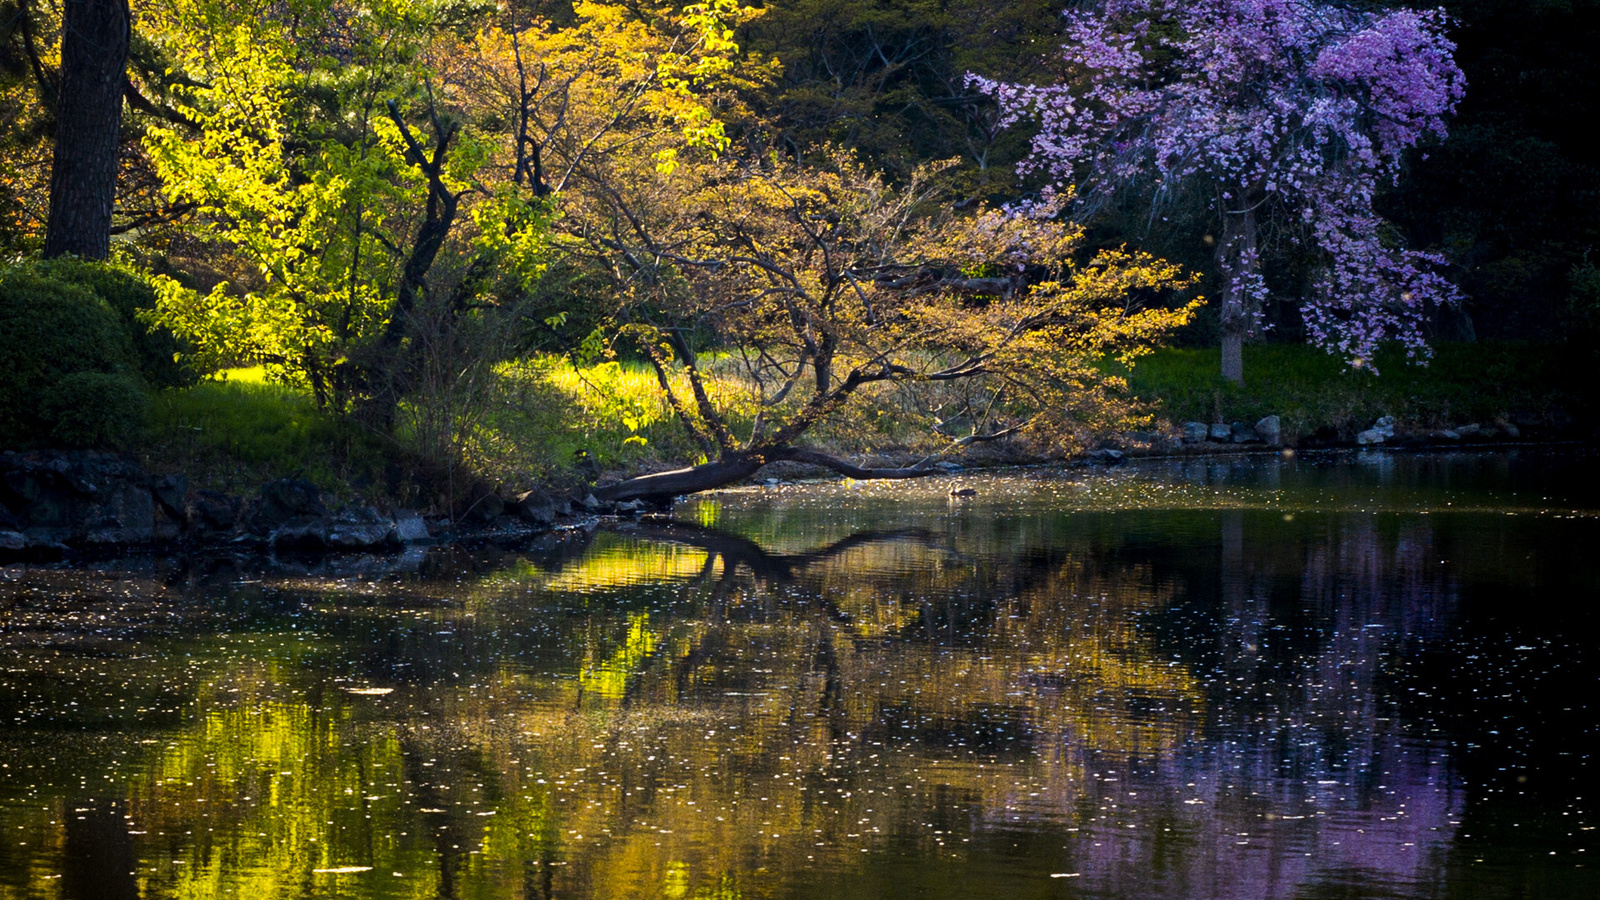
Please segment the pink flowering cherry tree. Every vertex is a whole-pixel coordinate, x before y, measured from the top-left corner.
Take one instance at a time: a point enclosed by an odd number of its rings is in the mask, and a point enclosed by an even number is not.
[[[1102,201],[1137,178],[1152,182],[1157,199],[1197,186],[1210,199],[1220,225],[1215,260],[1222,285],[1223,376],[1242,382],[1242,343],[1257,327],[1266,290],[1259,264],[1268,234],[1293,242],[1321,262],[1302,314],[1311,341],[1360,365],[1385,341],[1398,341],[1415,360],[1429,354],[1420,326],[1428,304],[1456,302],[1459,291],[1440,275],[1442,256],[1403,248],[1390,238],[1372,204],[1379,184],[1398,177],[1405,152],[1427,136],[1445,136],[1445,119],[1463,95],[1465,79],[1453,60],[1442,11],[1378,11],[1314,0],[1098,0],[1066,11],[1069,39],[1061,51],[1067,74],[1064,84],[1045,86],[1004,83],[969,74],[969,82],[998,101],[1005,125],[1032,118],[1040,128],[1021,170],[1049,177],[1055,191],[1076,190],[1078,203]]]

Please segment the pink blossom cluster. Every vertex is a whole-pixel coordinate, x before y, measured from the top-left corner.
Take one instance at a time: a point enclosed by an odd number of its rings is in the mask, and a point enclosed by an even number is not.
[[[1249,211],[1253,220],[1316,251],[1326,265],[1304,310],[1309,334],[1316,343],[1354,359],[1369,359],[1379,343],[1396,339],[1416,355],[1426,355],[1419,322],[1427,304],[1457,301],[1458,290],[1437,274],[1442,258],[1397,247],[1383,238],[1383,222],[1371,205],[1380,181],[1398,179],[1404,153],[1428,136],[1444,137],[1446,117],[1464,94],[1464,79],[1453,58],[1442,11],[1369,11],[1313,0],[1100,0],[1065,12],[1070,40],[1061,48],[1067,74],[1063,84],[1044,86],[1005,83],[969,74],[969,83],[998,100],[1005,126],[1030,118],[1041,126],[1022,171],[1043,173],[1058,184],[1076,184],[1080,200],[1107,195],[1134,179],[1153,179],[1159,197],[1194,179],[1206,180],[1222,219]],[[1218,260],[1229,296],[1258,300],[1265,294],[1253,240],[1220,242]]]

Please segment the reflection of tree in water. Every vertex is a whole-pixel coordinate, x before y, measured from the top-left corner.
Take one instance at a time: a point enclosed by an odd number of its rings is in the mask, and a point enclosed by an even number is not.
[[[1084,889],[1144,896],[1276,896],[1444,879],[1440,849],[1460,808],[1439,747],[1396,712],[1389,667],[1411,644],[1433,640],[1453,610],[1453,586],[1434,565],[1435,535],[1425,519],[1375,522],[1358,514],[1285,524],[1277,514],[1215,513],[1205,520],[1218,538],[1183,551],[1095,532],[990,532],[967,525],[852,534],[825,546],[780,554],[718,530],[648,525],[554,542],[536,552],[449,559],[401,581],[286,579],[258,588],[273,607],[290,591],[318,615],[310,642],[278,624],[196,689],[193,719],[158,745],[130,800],[146,894],[208,896],[246,885],[254,897],[296,896],[341,885],[375,897],[883,895],[884,867],[896,859],[894,893],[936,892],[989,866],[1027,880],[1078,872]],[[393,694],[352,693],[375,683]],[[372,866],[363,874],[314,871]]]
[[[1221,511],[1216,568],[1186,564],[1180,601],[1162,613],[1151,631],[1190,662],[1208,694],[1208,739],[1182,762],[1206,803],[1220,807],[1252,845],[1264,846],[1272,870],[1218,870],[1217,877],[1238,887],[1216,890],[1219,896],[1274,894],[1296,883],[1432,885],[1443,880],[1444,850],[1465,799],[1447,765],[1445,743],[1428,729],[1399,716],[1393,669],[1411,648],[1443,637],[1454,610],[1454,587],[1437,566],[1432,530],[1426,518],[1397,519],[1355,514],[1317,516],[1302,524],[1275,513]]]

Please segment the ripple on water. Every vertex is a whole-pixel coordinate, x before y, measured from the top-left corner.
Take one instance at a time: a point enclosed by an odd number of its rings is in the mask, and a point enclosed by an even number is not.
[[[144,895],[303,896],[308,884],[346,896],[803,897],[1100,895],[1133,897],[1474,896],[1594,897],[1596,711],[1581,688],[1600,676],[1594,615],[1595,572],[1572,564],[1596,542],[1595,506],[1558,456],[1306,455],[1138,462],[1115,470],[967,474],[919,483],[809,485],[714,495],[680,504],[678,521],[542,539],[522,548],[280,567],[222,560],[0,570],[0,882],[21,895],[69,896],[71,860],[126,853]]]

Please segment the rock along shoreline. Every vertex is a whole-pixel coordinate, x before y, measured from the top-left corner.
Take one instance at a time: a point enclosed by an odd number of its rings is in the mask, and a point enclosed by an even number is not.
[[[91,451],[0,452],[0,562],[16,560],[51,561],[68,555],[94,557],[136,552],[160,553],[212,549],[252,552],[286,551],[313,554],[402,550],[409,546],[488,538],[513,538],[550,531],[569,521],[575,525],[598,512],[616,512],[529,490],[513,500],[480,505],[466,521],[424,516],[415,511],[360,504],[331,508],[316,485],[298,478],[266,482],[253,496],[241,497],[192,487],[184,475],[152,475],[129,456]]]

